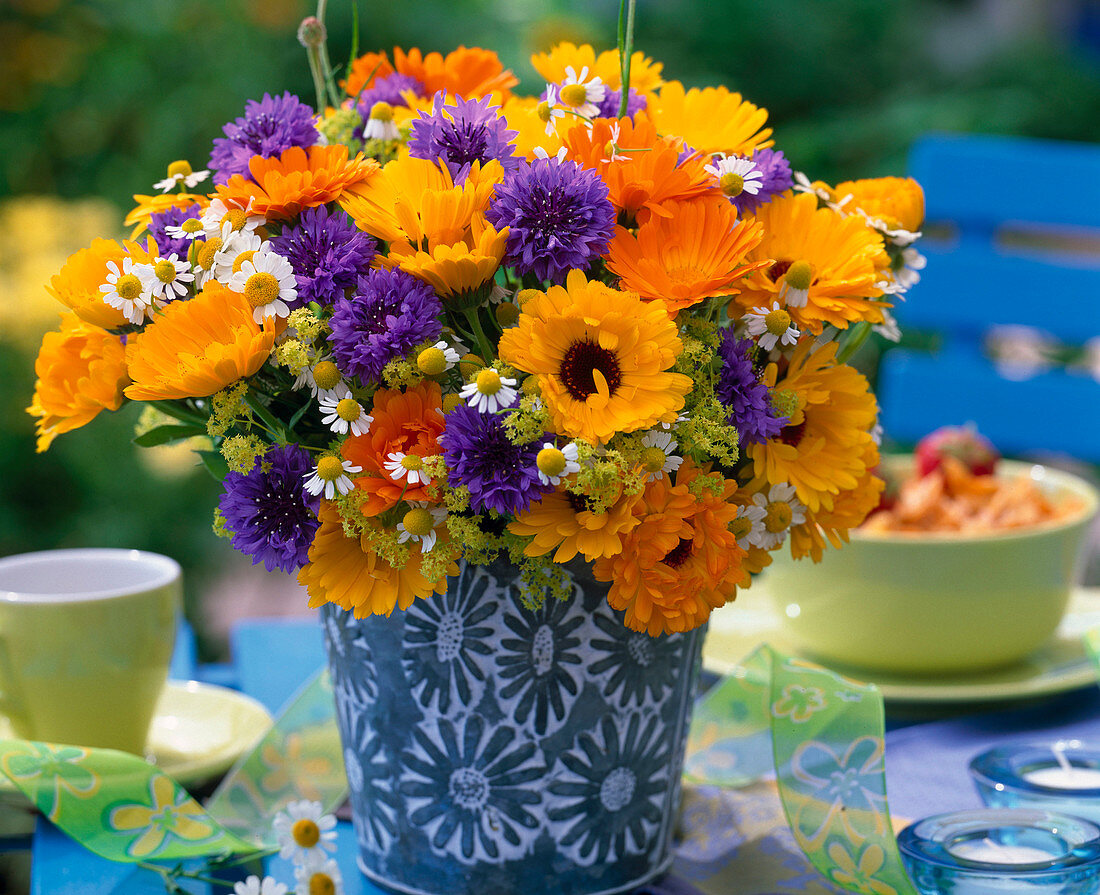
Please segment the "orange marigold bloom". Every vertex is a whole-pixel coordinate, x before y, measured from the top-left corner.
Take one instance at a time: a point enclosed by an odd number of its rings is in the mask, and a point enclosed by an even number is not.
[[[550,156],[555,155],[562,145],[562,141],[556,130],[550,134],[546,134],[546,122],[539,117],[538,110],[541,101],[536,97],[520,97],[512,96],[504,102],[500,114],[506,121],[508,128],[517,132],[515,140],[516,154],[524,157],[530,161],[536,157],[534,149],[540,146]]]
[[[524,537],[534,537],[524,550],[527,556],[543,556],[556,548],[553,558],[554,563],[567,563],[579,553],[588,561],[619,554],[622,548],[622,537],[638,523],[633,513],[633,506],[640,496],[620,493],[619,498],[603,513],[593,513],[585,497],[566,491],[567,481],[559,490],[547,494],[513,519],[507,527],[511,533]]]
[[[703,159],[697,154],[680,163],[681,141],[677,138],[660,138],[652,122],[642,112],[633,120],[597,119],[592,126],[577,124],[567,131],[564,141],[569,158],[597,171],[608,187],[610,201],[631,221],[645,222],[650,215],[669,216],[670,212],[662,206],[671,201],[692,199],[719,192],[714,178],[706,172]],[[620,153],[612,158],[612,143],[620,148]],[[612,126],[619,126],[619,136],[613,139]]]
[[[355,59],[349,70],[347,80],[340,82],[350,97],[357,97],[365,90],[372,86],[375,80],[387,77],[395,72],[390,63],[386,53],[368,52]]]
[[[735,207],[722,197],[716,200],[666,203],[663,207],[671,216],[653,215],[639,230],[636,236],[620,225],[609,247],[607,267],[620,277],[620,287],[637,292],[645,298],[662,301],[672,315],[711,296],[736,294],[738,290],[733,284],[746,274],[771,264],[767,259],[743,264],[746,253],[761,243],[764,228],[753,220],[738,221]]]
[[[858,215],[842,215],[826,207],[818,208],[817,196],[807,193],[792,195],[787,193],[762,206],[755,216],[764,226],[764,239],[748,256],[750,260],[775,260],[772,265],[745,279],[741,291],[730,308],[730,317],[736,319],[744,311],[760,306],[770,307],[778,298],[801,330],[820,335],[826,322],[842,329],[856,321],[883,322],[883,308],[891,306],[880,287],[890,263],[881,237]],[[809,265],[808,293],[801,304],[789,299],[790,280],[787,275],[799,261]]]
[[[83,321],[74,314],[68,313],[62,316],[60,331],[46,333],[35,363],[37,379],[31,405],[26,411],[36,418],[37,452],[46,451],[56,436],[83,426],[104,409],[117,410],[123,402],[123,390],[130,381],[126,368],[124,347],[120,338]]]
[[[843,209],[849,212],[857,207],[871,218],[880,221],[888,229],[902,229],[912,232],[919,231],[924,219],[925,204],[923,191],[919,183],[912,178],[883,177],[840,182],[834,190],[838,200],[844,203]]]
[[[593,47],[588,44],[578,46],[570,42],[561,42],[553,47],[549,52],[532,55],[530,60],[532,65],[544,80],[551,83],[561,83],[567,76],[566,68],[571,66],[578,75],[585,66],[589,69],[589,78],[597,76],[613,90],[621,90],[622,83],[620,57],[618,49],[603,51],[597,56]],[[639,50],[631,55],[630,86],[639,93],[652,94],[663,82],[661,76],[663,64],[652,60]]]
[[[134,208],[127,216],[124,221],[125,226],[135,226],[129,238],[135,239],[146,229],[153,213],[161,213],[171,208],[185,209],[196,203],[205,211],[209,203],[209,198],[203,195],[173,192],[165,194],[149,195],[134,194],[133,198],[136,204]]]
[[[309,562],[299,570],[298,582],[307,588],[310,608],[329,602],[351,611],[358,618],[374,615],[390,615],[395,607],[405,610],[418,598],[425,598],[434,593],[445,593],[448,578],[445,574],[436,581],[430,581],[421,573],[421,552],[413,549],[404,567],[396,570],[370,548],[363,538],[347,538],[339,513],[329,501],[322,501],[319,517],[321,524],[309,549]],[[452,563],[447,574],[458,574],[457,564]]]
[[[389,255],[380,262],[387,266],[395,266],[429,283],[443,299],[474,292],[492,279],[500,265],[506,248],[509,227],[498,231],[479,214],[471,220],[470,236],[451,245],[437,245],[429,252],[417,251],[406,241],[392,243]]]
[[[355,480],[356,487],[366,495],[360,509],[365,515],[374,516],[394,506],[401,501],[426,501],[430,500],[425,482],[409,485],[405,477],[395,479],[384,465],[395,453],[422,458],[442,453],[438,440],[444,429],[441,388],[437,382],[426,381],[404,392],[382,388],[375,393],[371,413],[373,421],[367,434],[348,438],[341,447],[344,458],[361,467],[364,473]]]
[[[107,282],[108,271],[107,264],[113,260],[120,268],[127,253],[125,247],[116,241],[98,238],[93,240],[90,246],[71,255],[46,287],[48,293],[87,322],[106,329],[116,328],[128,324],[127,318],[121,310],[112,307],[104,301],[100,286]]]
[[[253,156],[249,163],[251,180],[239,174],[233,175],[226,184],[218,186],[218,197],[229,207],[250,209],[250,213],[265,216],[268,220],[293,218],[305,208],[324,204],[337,200],[347,188],[365,181],[377,174],[380,166],[372,159],[366,159],[360,154],[349,160],[347,146],[336,144],[327,146],[315,146],[305,149],[295,146],[288,148],[279,157],[265,158]]]
[[[646,113],[651,117],[660,133],[679,137],[688,145],[705,154],[717,153],[749,155],[756,149],[774,145],[771,128],[764,127],[768,113],[724,87],[693,88],[687,92],[679,81],[669,81],[662,86],[657,97],[650,100]]]
[[[441,90],[470,99],[497,92],[502,100],[508,96],[512,87],[518,85],[518,80],[511,70],[505,70],[496,52],[481,48],[460,46],[445,57],[435,51],[424,56],[418,48],[411,48],[407,53],[399,48],[394,48],[394,66],[397,72],[415,77],[423,83],[429,96]]]
[[[733,500],[738,483],[710,474],[720,484],[717,492],[704,486],[696,497],[688,487],[695,478],[707,474],[686,460],[678,472],[675,487],[667,474],[649,483],[633,510],[638,523],[625,537],[621,553],[596,560],[592,571],[597,580],[611,583],[608,598],[611,607],[625,611],[624,623],[630,628],[655,636],[665,633],[691,630],[706,622],[712,609],[724,605],[736,592],[736,584],[745,576],[740,562],[745,553],[728,527],[739,511]]]
[[[130,338],[127,347],[127,358],[133,383],[124,392],[133,400],[154,400],[208,396],[241,379],[256,373],[270,355],[277,330],[255,323],[253,310],[243,296],[211,280],[193,300],[172,302],[140,333]]]

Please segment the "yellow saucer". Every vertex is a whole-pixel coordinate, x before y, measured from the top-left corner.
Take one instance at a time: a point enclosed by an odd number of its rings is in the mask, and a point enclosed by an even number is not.
[[[234,762],[252,748],[271,726],[272,718],[267,709],[254,699],[231,689],[193,681],[168,681],[158,701],[150,733],[146,758],[179,783],[189,787],[209,781],[228,770]],[[6,777],[0,774],[0,792],[13,793],[18,791]],[[0,717],[0,737],[11,735],[7,720]]]

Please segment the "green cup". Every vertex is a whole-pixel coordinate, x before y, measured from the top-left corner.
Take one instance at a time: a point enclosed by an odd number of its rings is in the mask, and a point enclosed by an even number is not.
[[[14,734],[22,738],[143,753],[158,697],[165,683],[175,639],[176,618],[181,602],[181,567],[171,558],[135,550],[93,548],[47,551],[0,558],[0,713],[8,717]]]

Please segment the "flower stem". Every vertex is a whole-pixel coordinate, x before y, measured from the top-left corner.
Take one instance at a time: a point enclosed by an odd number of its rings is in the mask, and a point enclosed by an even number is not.
[[[340,98],[337,92],[329,55],[326,38],[319,46],[319,58],[322,80],[328,91],[329,99],[334,108],[340,108]],[[327,0],[318,0],[316,17],[320,23],[324,25]],[[321,113],[323,109],[319,108],[317,112]]]
[[[479,317],[477,308],[468,308],[464,310],[464,314],[478,342],[478,346],[482,353],[483,359],[486,365],[491,365],[495,356],[490,343],[484,331]]]
[[[263,423],[270,435],[283,447],[287,442],[282,426],[256,396],[249,392],[246,396],[246,402],[249,407]]]
[[[199,425],[205,425],[207,421],[207,417],[181,406],[175,402],[171,401],[151,401],[150,404],[159,411],[179,421]]]
[[[836,357],[837,363],[844,363],[855,354],[868,338],[871,332],[871,324],[866,321],[859,321],[849,332],[848,337],[838,351]]]
[[[618,43],[622,75],[622,91],[618,117],[622,118],[627,114],[630,83],[631,58],[633,51],[634,28],[635,18],[635,0],[620,0],[620,9]]]

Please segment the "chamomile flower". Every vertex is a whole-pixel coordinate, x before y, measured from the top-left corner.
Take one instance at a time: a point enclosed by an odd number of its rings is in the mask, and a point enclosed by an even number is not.
[[[296,390],[308,387],[313,397],[321,399],[326,398],[334,398],[338,400],[349,395],[351,391],[343,380],[342,375],[334,362],[330,359],[322,357],[317,359],[312,365],[302,370],[292,387]]]
[[[645,433],[642,438],[643,449],[641,459],[644,470],[648,473],[646,481],[651,482],[661,478],[665,473],[670,474],[676,471],[683,462],[683,458],[672,453],[678,446],[669,431],[651,430]]]
[[[882,308],[883,321],[880,323],[872,325],[871,330],[875,333],[892,342],[899,342],[901,338],[901,331],[896,319],[888,309]]]
[[[200,218],[185,218],[180,225],[169,225],[164,228],[167,235],[175,239],[181,239],[191,241],[204,237],[204,232]]]
[[[311,472],[306,474],[304,488],[309,494],[322,495],[327,499],[333,499],[337,494],[344,495],[351,491],[355,485],[349,475],[362,472],[362,468],[335,455],[327,455],[320,458]]]
[[[394,141],[399,139],[400,133],[394,120],[394,110],[390,103],[383,101],[378,101],[372,106],[368,117],[364,125],[364,140],[376,139],[386,141]]]
[[[758,546],[771,551],[783,543],[791,527],[805,523],[805,507],[795,496],[795,487],[789,484],[779,483],[772,485],[767,494],[759,492],[753,495],[753,503],[764,510],[763,529],[758,535]]]
[[[751,546],[761,546],[761,540],[766,533],[764,520],[767,512],[765,507],[754,504],[739,506],[736,518],[729,524],[729,529],[737,539],[737,545],[742,549],[747,551]]]
[[[314,860],[295,866],[296,895],[344,895],[344,890],[342,876],[335,860],[330,857],[323,860]]]
[[[460,396],[467,400],[468,405],[481,412],[494,413],[511,405],[515,400],[517,393],[515,387],[517,383],[516,379],[501,376],[496,370],[490,368],[480,371],[474,380],[460,390]]]
[[[825,203],[831,207],[835,206],[835,196],[823,182],[811,182],[805,173],[799,171],[795,171],[793,176],[794,182],[792,187],[794,192],[813,193],[821,202]]]
[[[536,457],[536,464],[540,481],[545,485],[557,486],[566,477],[580,471],[580,465],[578,461],[578,445],[572,441],[560,449],[550,442],[545,442]]]
[[[537,158],[545,159],[554,158],[557,162],[562,162],[566,160],[568,149],[563,145],[553,157],[541,146],[535,146],[532,151]]]
[[[541,121],[545,123],[545,132],[547,136],[553,136],[556,132],[556,122],[565,117],[565,110],[557,104],[557,86],[553,84],[547,84],[546,93],[546,98],[540,102],[536,108],[536,113]],[[538,154],[539,146],[534,150]]]
[[[142,323],[154,302],[152,290],[142,269],[145,265],[135,265],[131,257],[126,257],[120,270],[116,261],[108,261],[107,266],[108,271],[107,282],[100,286],[100,291],[106,304],[121,311],[129,322],[136,324]]]
[[[597,117],[599,113],[599,105],[605,97],[607,88],[599,76],[588,78],[589,70],[587,66],[583,67],[579,75],[571,65],[565,68],[566,76],[557,93],[557,98],[561,105],[579,115],[589,119]]]
[[[214,256],[212,274],[217,281],[228,285],[234,273],[238,273],[245,260],[249,260],[258,252],[268,248],[268,244],[255,232],[246,230],[234,231],[228,222],[222,225],[221,237],[219,237],[220,247]]]
[[[779,306],[777,301],[770,310],[766,307],[756,307],[744,315],[748,333],[757,338],[758,343],[766,352],[776,348],[777,342],[780,346],[796,344],[800,333],[793,323],[789,312]]]
[[[167,258],[158,258],[150,264],[141,265],[143,278],[155,301],[159,299],[166,302],[184,297],[189,291],[189,284],[195,280],[195,276],[191,269],[191,265],[185,260],[181,260],[173,253]]]
[[[286,895],[288,889],[286,885],[277,881],[272,877],[266,876],[262,879],[255,875],[250,875],[245,881],[235,883],[233,891],[237,895]]]
[[[294,303],[297,297],[297,288],[293,268],[285,258],[270,251],[259,250],[248,260],[244,261],[239,270],[232,275],[227,285],[232,290],[243,294],[253,309],[253,318],[258,323],[266,319],[288,316],[291,309],[288,303]]]
[[[407,454],[398,451],[389,454],[383,464],[384,468],[389,472],[391,478],[395,481],[406,480],[409,485],[414,486],[420,484],[429,484],[431,480],[429,473],[424,469],[422,456],[414,454]]]
[[[927,264],[927,260],[917,249],[910,246],[901,250],[901,264],[894,272],[895,279],[902,287],[905,292],[920,281],[920,275],[918,271],[923,270]]]
[[[421,373],[427,376],[437,376],[453,368],[460,360],[462,355],[445,341],[441,340],[420,352],[417,357],[417,366]]]
[[[222,237],[224,228],[227,223],[231,233],[242,232],[251,232],[264,225],[266,221],[265,216],[251,213],[252,199],[244,209],[238,207],[227,206],[221,198],[213,198],[202,216],[201,220],[206,238]]]
[[[805,307],[809,298],[809,290],[814,280],[813,268],[809,262],[801,260],[792,262],[782,278],[780,294],[786,307],[800,308]]]
[[[368,415],[362,405],[349,395],[344,397],[327,396],[320,399],[320,408],[323,414],[323,421],[335,434],[345,434],[349,432],[355,436],[365,435],[373,421],[373,416]]]
[[[273,822],[273,828],[280,851],[280,858],[292,860],[296,865],[312,860],[323,860],[327,858],[326,851],[333,851],[336,846],[336,818],[332,815],[323,813],[322,805],[317,801],[302,800],[288,803],[284,810],[277,813]]]
[[[402,543],[411,540],[420,544],[422,554],[431,552],[437,541],[437,534],[436,529],[447,516],[447,509],[439,507],[429,507],[426,502],[413,501],[409,502],[410,509],[397,525],[398,537],[398,542]]]
[[[168,165],[166,178],[153,184],[154,188],[166,193],[181,183],[188,189],[192,189],[209,177],[210,172],[207,170],[193,171],[190,163],[185,160],[177,160]]]
[[[751,159],[736,156],[723,156],[704,168],[717,178],[721,192],[732,200],[744,193],[755,195],[761,191],[763,180],[763,173]]]

